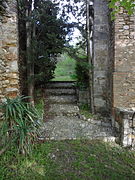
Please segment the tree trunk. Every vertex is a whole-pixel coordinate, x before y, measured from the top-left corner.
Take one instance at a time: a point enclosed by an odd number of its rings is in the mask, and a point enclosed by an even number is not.
[[[31,49],[32,32],[32,25],[31,20],[27,19],[30,18],[31,17],[32,11],[32,0],[27,0],[26,3],[27,1],[26,17],[27,18],[26,24],[27,38],[26,42],[27,52],[27,74],[28,90],[28,96],[30,96],[29,100],[32,105],[34,106],[34,63],[32,57],[31,59],[32,55],[31,53],[33,53]]]
[[[87,23],[86,21],[87,29],[87,55],[89,64],[92,65],[92,58],[90,50],[90,38],[91,40],[90,35],[91,31],[90,24],[90,12],[89,14],[90,10],[90,2],[91,1],[87,0],[87,15],[86,19]],[[93,94],[93,82],[92,84],[93,80],[93,73],[91,68],[89,71],[89,92],[90,106],[91,110],[90,108],[91,113],[94,113],[94,109]]]

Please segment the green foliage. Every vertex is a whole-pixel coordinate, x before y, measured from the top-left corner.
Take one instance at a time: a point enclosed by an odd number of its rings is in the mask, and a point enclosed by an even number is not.
[[[82,110],[87,111],[91,110],[90,109],[89,105],[87,104],[81,104],[79,108]]]
[[[77,85],[80,89],[84,89],[88,87],[89,83],[89,71],[91,67],[88,62],[84,61],[80,62],[77,62],[76,65],[76,73]]]
[[[76,80],[77,81],[77,85],[80,89],[84,89],[88,87],[89,85],[89,72],[92,67],[88,62],[88,58],[87,58],[85,50],[81,49],[80,46],[79,47],[73,48],[67,48],[66,50],[69,56],[70,56],[76,60],[76,63],[75,72],[72,76],[72,78]]]
[[[28,99],[28,97],[20,96],[13,99],[7,98],[5,102],[1,105],[1,109],[3,110],[3,121],[1,130],[1,134],[3,147],[14,145],[18,147],[18,151],[24,154],[29,153],[31,150],[31,146],[38,134],[39,121],[39,117],[37,112],[35,108],[33,108],[30,104],[26,102],[26,99]]]
[[[41,120],[43,120],[44,108],[44,100],[43,99],[39,99],[35,104],[35,107],[38,113],[41,118]]]
[[[119,12],[121,7],[122,7],[126,10],[129,15],[132,15],[135,11],[135,1],[133,0],[111,0],[109,4],[109,8],[113,9],[111,15],[112,15],[112,19],[114,19],[116,14]]]
[[[70,27],[69,27],[67,22],[64,22],[63,17],[58,17],[59,9],[59,8],[58,4],[53,2],[50,0],[42,0],[38,1],[34,0],[33,3],[34,3],[34,7],[31,11],[31,13],[28,17],[25,15],[28,8],[25,0],[18,0],[19,18],[20,24],[19,22],[21,40],[20,41],[21,46],[20,47],[20,52],[22,51],[24,58],[24,69],[26,69],[29,73],[29,68],[26,64],[27,60],[31,61],[28,63],[33,64],[34,62],[34,75],[30,77],[28,77],[29,81],[27,83],[31,82],[34,78],[36,86],[37,85],[43,85],[47,82],[54,77],[54,71],[56,66],[57,60],[57,55],[61,53],[62,53],[64,47],[67,41],[66,39],[66,35],[70,32]],[[31,37],[30,48],[26,49],[27,30],[29,30],[32,38]],[[25,30],[25,26],[28,21],[30,24],[30,28]],[[28,53],[27,54],[27,58],[26,55],[26,51],[30,52]],[[26,75],[26,73],[23,74]],[[26,58],[26,62],[25,61]]]
[[[114,180],[133,180],[135,176],[135,152],[128,151],[122,148],[115,144],[104,143],[100,141],[92,140],[94,141],[82,140],[69,140],[65,141],[54,141],[43,143],[36,144],[31,156],[27,157],[21,156],[20,154],[16,154],[16,150],[12,148],[12,151],[8,151],[0,157],[0,179],[3,180],[9,179],[12,180],[32,180],[30,179],[39,180],[62,180],[66,179],[77,180],[101,180],[105,179]]]
[[[84,117],[85,115],[85,118],[90,119],[88,118],[92,119],[90,118],[95,118],[95,115],[91,114],[90,111],[90,106],[87,104],[82,104],[79,106],[80,112]]]
[[[35,61],[35,77],[37,81],[35,82],[40,83],[38,82],[44,83],[48,81],[53,78],[54,72],[56,65],[57,59],[57,55],[62,52],[62,50],[66,41],[65,38],[67,33],[68,33],[66,29],[66,25],[62,19],[63,18],[57,18],[59,8],[58,8],[57,4],[53,4],[52,2],[48,0],[49,1],[39,1],[36,5],[35,13],[37,14],[36,18],[35,19],[36,23],[37,35],[36,39],[37,43],[35,49],[37,54],[37,58]]]

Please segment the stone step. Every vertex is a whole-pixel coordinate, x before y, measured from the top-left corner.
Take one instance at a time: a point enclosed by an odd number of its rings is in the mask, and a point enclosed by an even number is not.
[[[86,118],[84,115],[80,114],[79,113],[79,118],[86,121],[91,123],[92,124],[93,124],[105,127],[112,127],[111,121],[105,122],[103,120],[101,121],[102,120],[97,120],[89,118]]]
[[[75,95],[69,95],[55,96],[51,95],[46,98],[46,99],[49,103],[50,104],[57,104],[55,103],[60,104],[73,104],[77,103],[77,99]]]
[[[110,127],[104,127],[95,125],[88,122],[85,122],[79,119],[77,118],[79,117],[70,117],[60,116],[56,116],[56,117],[50,120],[43,125],[41,132],[42,130],[41,136],[42,138],[46,138],[55,140],[74,139],[82,139],[80,138],[87,139],[96,139],[113,142],[115,141],[115,135],[114,130]]]
[[[75,116],[79,116],[79,109],[77,105],[69,104],[50,104],[50,106],[48,112],[50,115],[52,112],[53,115],[58,116],[69,116],[67,117],[71,116],[71,117]]]
[[[60,81],[62,82],[56,81],[52,81],[47,84],[46,85],[47,90],[49,88],[55,88],[53,89],[58,88],[67,88],[72,89],[70,88],[75,88],[75,82],[71,81],[67,82],[68,81]]]
[[[55,136],[57,137],[52,136],[48,135],[50,136],[46,135],[47,136],[43,135],[38,138],[40,141],[49,140],[60,140],[58,141],[65,140],[71,140],[82,139],[95,140],[99,140],[105,142],[111,143],[115,143],[116,145],[117,141],[117,137],[112,136],[104,137],[80,137],[78,138],[77,136],[73,137],[72,135],[70,138],[70,135],[68,135],[69,137],[61,135],[62,136]]]
[[[76,94],[76,90],[74,88],[72,89],[67,88],[65,89],[59,88],[61,89],[49,89],[51,88],[45,90],[45,95],[75,95]]]

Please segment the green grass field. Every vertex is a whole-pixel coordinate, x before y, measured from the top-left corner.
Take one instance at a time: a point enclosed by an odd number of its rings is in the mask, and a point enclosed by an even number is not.
[[[119,146],[101,142],[101,141],[76,140],[68,140],[66,141],[55,141],[40,143],[35,145],[33,153],[29,157],[25,157],[18,153],[14,150],[8,151],[0,157],[0,180],[135,180],[135,153],[124,149]]]
[[[55,70],[55,78],[51,80],[54,81],[73,81],[76,80],[71,77],[75,74],[75,68],[76,64],[75,60],[71,58],[66,54],[62,54],[59,61],[58,60],[57,66]]]

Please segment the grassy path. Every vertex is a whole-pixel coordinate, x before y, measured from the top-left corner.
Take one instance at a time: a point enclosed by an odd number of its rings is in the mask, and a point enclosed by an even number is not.
[[[73,140],[71,141],[57,141],[47,142],[40,144],[35,145],[34,150],[30,157],[25,157],[16,154],[15,150],[7,152],[1,157],[0,162],[0,180],[13,180],[11,179],[18,180],[105,180],[103,179],[112,180],[135,180],[135,152],[131,152],[127,150],[125,150],[118,146],[113,146],[99,141]]]
[[[76,64],[75,60],[71,58],[66,54],[62,54],[58,63],[57,64],[55,71],[55,78],[51,80],[54,81],[73,81],[76,80],[71,77],[75,74],[75,68]]]

